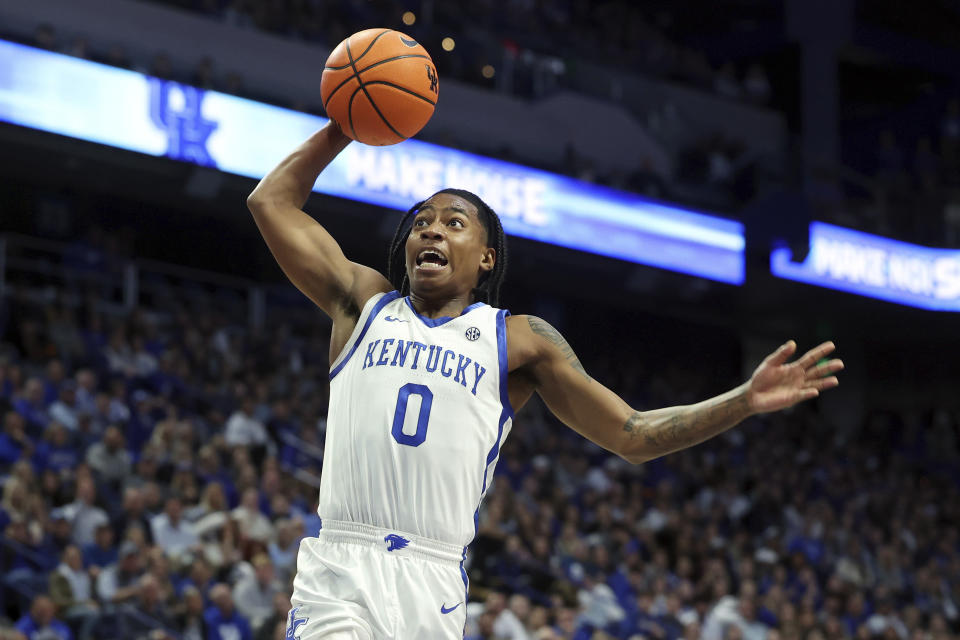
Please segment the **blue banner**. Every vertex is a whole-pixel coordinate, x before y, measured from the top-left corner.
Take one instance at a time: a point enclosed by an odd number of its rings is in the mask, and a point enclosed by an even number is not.
[[[744,281],[744,235],[740,223],[647,200],[639,196],[577,181],[563,176],[415,140],[388,147],[370,147],[353,142],[319,177],[315,191],[401,210],[448,185],[476,192],[499,213],[508,234],[738,285]],[[223,171],[259,179],[327,120],[322,118],[8,42],[0,41],[0,120],[107,145],[217,168]]]
[[[791,262],[791,251],[786,248],[775,249],[771,256],[771,271],[775,276],[915,307],[934,310],[960,311],[960,251],[930,248],[915,245],[815,221],[810,227],[810,253],[802,263]]]

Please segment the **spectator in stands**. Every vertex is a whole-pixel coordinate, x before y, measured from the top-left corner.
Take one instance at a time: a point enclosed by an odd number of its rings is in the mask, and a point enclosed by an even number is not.
[[[160,547],[152,545],[146,553],[147,561],[147,574],[151,575],[156,579],[160,599],[166,606],[171,607],[177,602],[177,589],[174,583],[174,572],[172,568],[172,562]],[[183,560],[188,560],[192,557],[187,553]]]
[[[110,426],[104,432],[102,440],[92,446],[87,450],[86,459],[87,464],[97,473],[100,480],[118,488],[131,472],[132,462],[132,457],[129,451],[125,448],[124,437],[119,428],[115,426]]]
[[[140,577],[133,586],[135,597],[122,605],[121,609],[124,619],[124,627],[128,637],[138,640],[150,638],[152,632],[172,627],[172,621],[163,600],[159,584],[155,576],[149,573]]]
[[[274,596],[281,592],[281,587],[275,576],[273,564],[266,554],[260,553],[251,560],[252,571],[248,572],[236,582],[232,594],[235,606],[239,608],[250,623],[252,628],[257,629],[272,615],[274,606]]]
[[[23,416],[15,411],[8,411],[4,414],[3,431],[0,435],[0,470],[5,469],[24,457],[28,458],[32,456],[34,448],[32,440],[27,436],[25,428],[26,422]]]
[[[625,617],[625,612],[618,602],[612,589],[604,581],[604,575],[600,567],[592,567],[586,574],[582,586],[577,594],[577,600],[583,612],[583,621],[598,630],[605,630],[623,621]]]
[[[496,637],[512,640],[528,640],[529,636],[522,622],[513,610],[507,606],[507,599],[503,593],[494,591],[489,593],[484,604],[484,612],[490,613],[493,617],[493,632]]]
[[[64,426],[55,421],[51,421],[44,433],[44,439],[38,444],[34,458],[34,464],[39,471],[51,470],[57,473],[73,470],[76,466],[80,457],[77,445],[71,441],[70,434]]]
[[[78,636],[79,640],[89,640],[99,615],[99,607],[93,596],[91,576],[84,568],[80,549],[74,545],[69,545],[63,552],[60,564],[50,577],[49,594],[61,617],[67,620],[71,625],[79,628]]]
[[[112,331],[108,345],[103,349],[103,356],[111,373],[129,378],[135,377],[137,371],[137,364],[135,354],[128,343],[126,331],[123,325],[119,325]]]
[[[4,401],[2,406],[6,407],[13,395],[15,390],[20,386],[21,369],[12,360],[6,353],[0,353],[0,400]],[[5,326],[0,324],[0,336]],[[0,315],[0,323],[4,321],[4,316]]]
[[[224,437],[227,444],[231,446],[265,446],[269,440],[265,425],[254,417],[254,399],[245,394],[241,400],[241,406],[227,420]]]
[[[83,564],[90,569],[92,574],[98,573],[104,568],[116,562],[118,556],[113,528],[110,523],[103,523],[96,527],[93,543],[83,548]]]
[[[464,640],[486,640],[489,638],[499,638],[495,635],[494,628],[494,624],[496,617],[493,612],[483,609],[476,620],[476,633],[471,634],[467,633]],[[470,620],[468,617],[468,627],[470,624]]]
[[[181,498],[177,495],[172,495],[166,499],[163,513],[156,516],[151,520],[151,527],[154,542],[171,558],[176,558],[188,551],[196,550],[200,542],[192,524],[183,518]]]
[[[96,409],[96,398],[98,391],[98,381],[96,373],[92,369],[86,368],[78,370],[74,378],[76,386],[76,406],[78,412],[92,415]]]
[[[194,588],[198,590],[205,601],[209,596],[209,591],[216,583],[213,576],[213,572],[210,565],[202,554],[194,556],[189,566],[189,570],[186,577],[182,580],[178,586],[179,590],[183,591],[189,588]]]
[[[182,636],[183,640],[208,640],[207,629],[204,617],[204,599],[199,589],[189,584],[183,590],[181,596],[182,604],[177,610],[174,616],[173,626]]]
[[[147,512],[144,500],[144,488],[140,486],[126,486],[123,491],[121,506],[120,510],[116,513],[111,523],[115,531],[120,533],[121,537],[130,529],[134,527],[141,529],[148,537],[147,539],[152,541],[152,537],[150,521],[150,516]]]
[[[289,618],[289,613],[291,609],[290,594],[286,591],[278,591],[273,598],[273,603],[271,615],[262,622],[259,627],[255,629],[255,640],[273,640],[278,637],[282,639],[285,638],[284,632]]]
[[[56,421],[72,432],[76,432],[78,427],[78,412],[76,398],[76,383],[70,380],[62,383],[60,386],[58,399],[49,406],[48,413],[51,419]]]
[[[23,416],[27,424],[27,428],[38,434],[47,426],[49,418],[44,401],[44,385],[42,379],[35,377],[26,380],[22,393],[15,397],[12,404],[15,410]]]
[[[742,638],[745,630],[749,623],[748,615],[752,613],[752,603],[742,596],[738,598],[732,595],[722,595],[705,618],[702,633],[703,640],[723,640],[728,637],[728,633],[736,633],[738,638]],[[727,590],[727,584],[722,580],[715,583],[715,592],[722,593]],[[750,640],[757,638],[763,639],[763,635],[753,635]],[[758,629],[759,634],[764,629]]]
[[[138,335],[133,338],[132,350],[135,376],[141,379],[146,379],[155,373],[159,365],[157,358],[146,348],[145,340],[142,336]]]
[[[155,402],[149,393],[140,388],[132,394],[132,403],[134,408],[129,418],[126,422],[126,437],[128,448],[137,451],[141,451],[149,440],[151,436],[157,420],[153,412]],[[143,457],[147,457],[147,451],[144,451]]]
[[[243,492],[241,504],[231,512],[231,517],[237,524],[242,535],[247,538],[265,543],[273,538],[274,534],[273,526],[269,519],[259,510],[259,494],[257,489],[250,487]]]
[[[44,388],[43,404],[48,407],[58,399],[61,387],[64,383],[66,379],[66,372],[62,361],[56,357],[47,362],[45,369],[43,382]]]
[[[206,611],[204,617],[208,632],[208,640],[253,640],[252,632],[248,621],[236,611],[229,587],[222,583],[214,586],[210,592],[210,599],[213,604]]]
[[[303,536],[303,522],[300,517],[282,518],[276,521],[276,539],[271,541],[268,545],[268,553],[279,578],[285,582],[291,581],[296,572],[296,564],[300,541]]]
[[[54,617],[55,611],[55,606],[52,600],[46,595],[40,595],[33,599],[29,613],[16,622],[15,629],[22,634],[29,640],[73,640],[73,635],[66,624]]]
[[[96,528],[102,524],[108,523],[109,519],[105,511],[96,505],[96,487],[92,478],[85,475],[78,476],[74,501],[62,508],[64,516],[70,521],[72,528],[72,536],[74,544],[84,547],[94,542],[94,535]]]
[[[188,508],[184,512],[184,517],[188,520],[197,524],[198,528],[206,528],[202,523],[206,520],[208,516],[222,514],[227,510],[228,506],[226,496],[221,483],[215,480],[209,480],[203,489],[201,497],[198,503]]]
[[[138,581],[144,573],[140,550],[136,544],[130,541],[125,541],[120,547],[117,562],[101,571],[96,582],[97,597],[100,602],[114,604],[126,601],[136,596],[139,590]]]

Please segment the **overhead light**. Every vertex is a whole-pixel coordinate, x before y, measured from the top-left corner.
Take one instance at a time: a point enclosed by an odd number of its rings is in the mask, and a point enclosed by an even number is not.
[[[491,64],[487,64],[482,67],[481,72],[483,77],[489,79],[494,77],[495,73],[495,69]]]
[[[402,16],[402,21],[405,25],[410,26],[414,24],[416,20],[416,15],[411,11],[405,11]]]
[[[455,42],[453,38],[449,37],[444,37],[441,43],[442,48],[446,51],[452,51],[455,47]]]

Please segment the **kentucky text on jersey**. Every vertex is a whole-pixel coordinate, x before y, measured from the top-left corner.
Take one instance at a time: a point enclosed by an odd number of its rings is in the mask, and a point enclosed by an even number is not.
[[[407,367],[413,370],[422,369],[429,373],[439,373],[442,377],[452,378],[476,396],[478,384],[487,370],[484,366],[468,357],[438,345],[428,345],[420,342],[401,339],[387,338],[375,340],[367,344],[362,369],[380,366]]]

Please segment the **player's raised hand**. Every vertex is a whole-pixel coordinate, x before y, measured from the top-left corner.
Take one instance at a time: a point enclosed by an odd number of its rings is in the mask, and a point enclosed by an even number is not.
[[[812,349],[793,362],[786,362],[796,352],[796,343],[791,339],[771,354],[757,367],[748,384],[747,397],[751,410],[755,413],[764,413],[784,409],[798,403],[818,396],[820,392],[838,386],[838,378],[833,374],[843,369],[843,362],[837,358],[820,363],[821,360],[834,351],[835,345],[831,342],[825,342]]]

